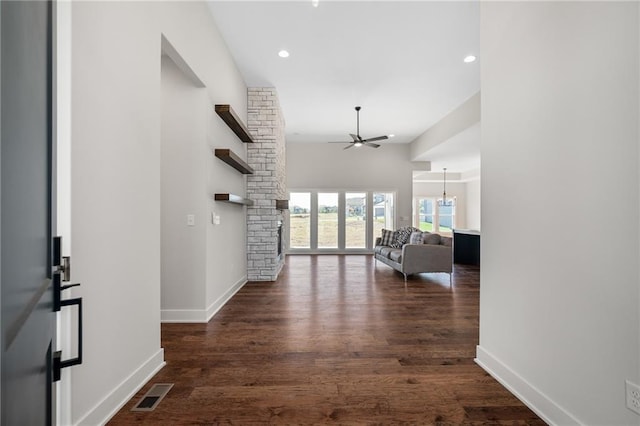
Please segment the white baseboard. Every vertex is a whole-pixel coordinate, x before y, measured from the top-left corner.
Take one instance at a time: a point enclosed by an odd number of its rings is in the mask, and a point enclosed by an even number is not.
[[[206,317],[206,323],[228,302],[247,282],[247,277],[245,276],[238,281],[226,292],[215,301],[207,308]]]
[[[475,362],[486,371],[547,423],[551,425],[580,425],[582,423],[540,391],[486,350],[478,345],[476,349],[476,355]]]
[[[92,409],[77,422],[74,424],[92,426],[106,424],[160,369],[165,366],[164,355],[164,350],[161,348],[153,355]]]
[[[207,323],[233,296],[238,291],[248,282],[246,276],[238,281],[232,286],[222,295],[209,306],[205,309],[191,310],[187,309],[181,310],[177,310],[167,309],[161,310],[161,322],[166,323]]]
[[[165,309],[161,311],[161,323],[206,323],[206,311],[202,309],[196,310],[177,310]]]

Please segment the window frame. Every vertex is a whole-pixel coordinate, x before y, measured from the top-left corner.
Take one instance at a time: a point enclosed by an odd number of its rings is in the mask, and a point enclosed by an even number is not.
[[[373,235],[374,228],[373,221],[373,194],[383,193],[392,195],[393,199],[392,211],[393,219],[393,229],[396,229],[397,217],[397,190],[381,189],[370,190],[368,189],[337,189],[315,188],[311,189],[305,188],[297,189],[290,189],[289,193],[310,193],[310,248],[297,248],[291,247],[291,236],[289,231],[289,240],[287,243],[287,254],[321,254],[325,253],[346,254],[368,254],[372,252],[376,236]],[[335,248],[322,248],[318,247],[318,210],[319,206],[318,199],[318,194],[324,194],[327,193],[338,193],[338,246]],[[346,248],[346,194],[354,194],[352,193],[365,194],[365,215],[365,247],[359,248]],[[291,225],[290,214],[286,221],[286,227],[290,230]],[[290,204],[290,208],[295,207]]]
[[[423,200],[430,200],[432,203],[433,209],[430,216],[433,216],[432,229],[430,232],[448,236],[451,236],[456,226],[457,208],[457,196],[447,197],[447,199],[452,201],[453,205],[453,210],[451,214],[441,214],[439,201],[441,201],[443,197],[433,196],[415,196],[413,202],[413,226],[420,229],[420,205]],[[440,231],[440,221],[441,217],[451,217],[451,231]]]

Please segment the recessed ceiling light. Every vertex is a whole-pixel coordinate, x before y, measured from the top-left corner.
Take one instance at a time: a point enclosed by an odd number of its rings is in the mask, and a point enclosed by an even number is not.
[[[280,50],[278,53],[278,55],[282,58],[286,58],[290,56],[289,52],[285,50]]]
[[[465,57],[463,61],[466,63],[471,63],[475,61],[477,59],[476,56],[472,55],[469,55]]]
[[[395,137],[395,134],[389,134],[388,137],[391,138]]]
[[[315,7],[317,8],[319,4],[319,0],[312,0],[312,4],[314,8]]]

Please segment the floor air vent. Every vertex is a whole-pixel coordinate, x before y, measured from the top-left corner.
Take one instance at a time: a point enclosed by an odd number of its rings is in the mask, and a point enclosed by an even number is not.
[[[132,411],[153,411],[173,386],[173,384],[161,383],[157,384],[154,384],[149,390],[131,410]]]

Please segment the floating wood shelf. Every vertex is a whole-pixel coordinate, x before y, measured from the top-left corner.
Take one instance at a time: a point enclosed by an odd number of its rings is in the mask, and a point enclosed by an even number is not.
[[[289,200],[276,200],[276,209],[281,210],[288,210],[289,208]]]
[[[228,104],[215,104],[215,110],[216,112],[228,126],[238,137],[242,141],[246,143],[253,143],[254,141],[247,128],[233,110]]]
[[[229,149],[215,149],[215,156],[223,161],[243,174],[253,174],[253,169],[238,156],[234,152]]]
[[[244,198],[237,195],[226,193],[214,193],[214,200],[219,201],[226,202],[236,204],[251,206],[253,205],[253,201],[249,199]]]

